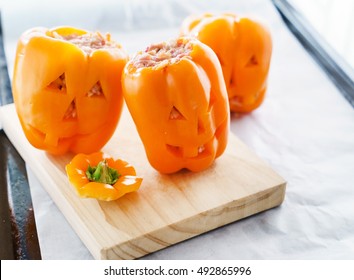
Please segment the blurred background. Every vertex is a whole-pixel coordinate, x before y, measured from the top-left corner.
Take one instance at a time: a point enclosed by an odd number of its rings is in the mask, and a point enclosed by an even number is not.
[[[240,14],[261,18],[268,13],[264,9],[263,1],[257,0],[247,1],[241,0],[227,1],[173,0],[164,1],[158,0],[133,0],[129,1],[123,0],[79,0],[75,1],[65,0],[58,1],[24,0],[1,0],[0,4],[3,20],[6,24],[4,30],[7,42],[8,59],[12,60],[14,47],[9,44],[16,41],[20,34],[26,30],[35,26],[53,27],[61,25],[69,25],[89,30],[97,30],[112,33],[114,38],[119,41],[131,52],[135,52],[140,46],[136,44],[137,40],[142,43],[142,47],[161,38],[167,39],[177,35],[182,20],[188,15],[203,12],[212,12],[219,13],[227,11],[233,11]],[[315,39],[320,41],[328,54],[336,60],[349,77],[354,81],[354,0],[315,0],[311,1],[301,0],[266,0],[278,7],[285,7],[285,17],[290,11],[290,18],[295,17],[301,21]],[[139,33],[147,34],[146,32],[150,32],[149,36],[142,36],[146,41],[139,39]],[[289,10],[288,6],[294,8]]]
[[[314,0],[310,1],[302,0],[290,0],[289,2],[308,22],[336,52],[343,57],[351,67],[354,67],[354,1],[350,0]]]

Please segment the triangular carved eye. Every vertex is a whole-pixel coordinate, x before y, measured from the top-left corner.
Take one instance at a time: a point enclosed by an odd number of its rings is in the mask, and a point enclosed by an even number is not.
[[[258,60],[255,55],[252,55],[251,57],[245,66],[246,67],[253,67],[258,65],[258,63],[259,65]]]
[[[100,81],[99,81],[95,83],[90,90],[86,93],[86,97],[103,97],[103,98],[105,97],[103,93],[102,87]]]
[[[74,98],[70,104],[65,113],[63,117],[64,122],[65,121],[72,120],[76,120],[77,118],[77,116],[76,101]]]
[[[170,112],[169,119],[172,120],[186,120],[186,119],[178,109],[174,106],[173,106]]]
[[[66,94],[66,84],[65,73],[63,73],[56,79],[50,83],[47,87],[47,89],[58,91],[60,93]]]

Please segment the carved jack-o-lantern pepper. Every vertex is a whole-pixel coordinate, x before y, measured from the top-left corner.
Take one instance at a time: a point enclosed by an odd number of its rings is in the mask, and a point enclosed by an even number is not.
[[[227,143],[229,127],[229,111],[227,94],[220,64],[214,52],[207,46],[196,39],[184,38],[149,46],[145,51],[140,52],[131,60],[127,63],[122,76],[122,84],[124,97],[146,151],[149,162],[154,168],[162,173],[172,173],[184,168],[194,171],[204,170],[212,164],[215,158],[219,157],[224,151]]]
[[[16,108],[24,133],[31,144],[37,148],[42,149],[54,154],[62,154],[68,151],[88,153],[98,151],[111,137],[117,125],[122,110],[123,98],[121,91],[120,76],[128,57],[119,44],[111,40],[109,34],[103,37],[99,32],[93,33],[70,27],[61,27],[50,30],[41,28],[32,29],[23,34],[19,40],[17,49],[13,80],[13,91]]]
[[[263,25],[256,21],[251,19],[230,14],[217,15],[207,14],[199,16],[190,16],[183,22],[181,33],[195,36],[202,42],[212,48],[217,55],[222,66],[224,77],[228,92],[230,107],[231,111],[245,113],[253,110],[260,106],[264,99],[267,86],[267,78],[270,64],[272,49],[272,43],[270,33]]]

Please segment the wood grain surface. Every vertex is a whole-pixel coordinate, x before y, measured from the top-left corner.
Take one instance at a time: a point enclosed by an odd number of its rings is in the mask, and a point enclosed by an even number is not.
[[[6,133],[58,207],[81,239],[96,259],[134,259],[227,224],[279,205],[284,201],[286,182],[282,178],[235,136],[231,134],[226,152],[207,170],[197,173],[184,171],[171,175],[163,175],[154,170],[148,163],[143,147],[130,116],[125,108],[116,132],[103,151],[114,157],[124,159],[135,166],[138,175],[144,178],[140,191],[126,195],[117,201],[104,202],[93,199],[82,199],[77,196],[74,188],[69,184],[65,171],[65,166],[74,155],[52,156],[31,146],[24,136],[15,111],[15,106],[11,104],[1,108],[1,117],[2,125]]]

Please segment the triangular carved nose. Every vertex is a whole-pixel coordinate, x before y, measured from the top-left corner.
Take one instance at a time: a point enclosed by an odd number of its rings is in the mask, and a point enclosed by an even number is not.
[[[186,119],[178,109],[174,106],[173,106],[170,112],[169,119],[172,120],[186,120]]]
[[[68,107],[63,117],[64,122],[65,121],[72,120],[76,120],[77,118],[76,100],[77,99],[73,99],[69,106]]]
[[[205,126],[202,120],[200,119],[198,119],[198,135],[203,134],[205,131]]]

